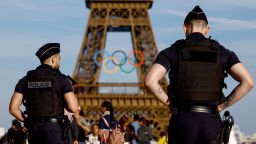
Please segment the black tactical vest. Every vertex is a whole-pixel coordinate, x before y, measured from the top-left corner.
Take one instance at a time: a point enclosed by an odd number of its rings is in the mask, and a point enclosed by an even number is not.
[[[221,50],[219,44],[215,41],[207,39],[205,41],[194,43],[187,40],[178,41],[178,60],[177,77],[175,85],[176,96],[175,99],[185,101],[219,101],[222,97],[222,92],[224,81],[224,70],[221,64]]]
[[[35,70],[29,71],[27,74],[25,85],[25,91],[24,96],[25,94],[24,104],[26,107],[26,112],[28,116],[35,117],[53,117],[57,118],[62,113],[60,112],[64,110],[62,102],[59,97],[55,89],[56,85],[57,84],[55,84],[59,75],[59,73],[50,69],[48,70],[43,71]]]

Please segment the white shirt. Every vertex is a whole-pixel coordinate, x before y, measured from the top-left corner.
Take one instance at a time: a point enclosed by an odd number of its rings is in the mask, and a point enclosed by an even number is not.
[[[88,141],[86,141],[86,143],[91,144],[100,144],[100,141],[98,140],[98,136],[94,136],[93,134],[90,134],[86,137],[88,137]]]

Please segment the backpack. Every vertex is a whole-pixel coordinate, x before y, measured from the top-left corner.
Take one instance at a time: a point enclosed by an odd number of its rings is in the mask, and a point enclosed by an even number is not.
[[[124,144],[125,143],[124,134],[120,129],[121,128],[116,127],[115,130],[114,128],[110,134],[108,144]]]
[[[111,130],[110,126],[107,121],[103,116],[102,118],[107,126],[108,126],[110,130],[107,133],[107,130],[104,134],[103,132],[103,138],[105,142],[105,143],[110,144],[123,144],[125,143],[124,134],[117,125],[116,128],[112,129]]]

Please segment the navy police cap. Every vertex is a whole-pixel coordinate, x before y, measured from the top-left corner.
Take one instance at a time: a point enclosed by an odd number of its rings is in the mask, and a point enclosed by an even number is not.
[[[192,20],[204,20],[208,25],[208,21],[206,16],[202,9],[198,6],[195,6],[193,10],[189,12],[184,21],[184,24],[188,23]]]
[[[58,43],[48,43],[44,45],[40,48],[39,49],[36,53],[35,55],[41,60],[39,61],[42,61],[50,57],[55,54],[60,53],[60,44]]]

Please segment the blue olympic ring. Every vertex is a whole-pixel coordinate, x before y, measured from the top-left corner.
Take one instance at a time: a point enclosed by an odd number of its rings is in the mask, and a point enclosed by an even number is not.
[[[94,54],[93,58],[94,62],[99,66],[100,66],[102,65],[98,62],[97,58],[100,53],[104,53],[108,56],[106,57],[110,57],[110,55],[107,51],[103,50],[99,50]],[[104,55],[103,54],[103,56],[104,56]]]

